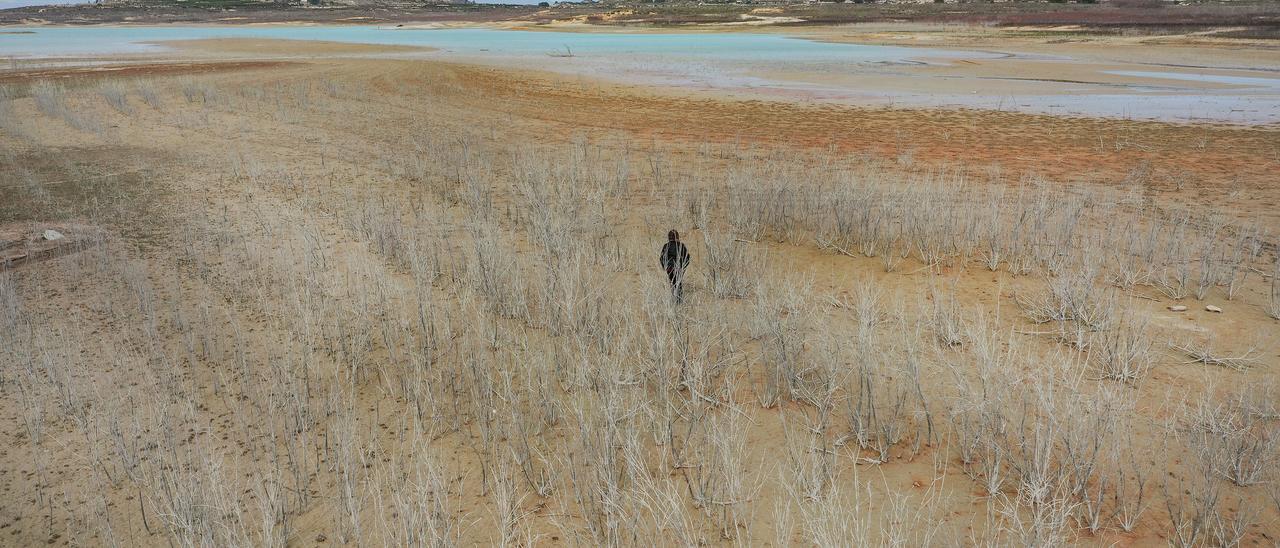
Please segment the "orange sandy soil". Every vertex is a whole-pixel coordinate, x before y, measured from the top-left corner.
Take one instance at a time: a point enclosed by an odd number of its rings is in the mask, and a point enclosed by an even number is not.
[[[167,111],[122,116],[91,95],[81,102],[107,122],[106,136],[77,131],[37,113],[29,101],[17,107],[27,119],[23,137],[0,136],[12,168],[51,173],[116,176],[120,201],[106,204],[109,228],[156,264],[171,264],[166,234],[195,215],[249,219],[265,211],[282,217],[302,211],[306,185],[244,189],[229,176],[226,165],[236,155],[262,158],[270,169],[296,170],[302,180],[323,181],[410,202],[423,195],[382,167],[409,150],[414,136],[449,130],[487,132],[486,145],[498,147],[565,145],[580,137],[609,144],[613,138],[663,149],[675,171],[696,177],[698,169],[717,167],[696,151],[707,143],[800,155],[832,150],[883,158],[892,172],[917,173],[944,169],[968,170],[979,183],[998,171],[1006,181],[1037,175],[1059,184],[1114,186],[1135,191],[1157,207],[1177,205],[1218,209],[1241,221],[1257,220],[1273,234],[1280,229],[1280,191],[1275,182],[1280,143],[1276,128],[1169,124],[972,111],[883,109],[722,98],[670,90],[633,88],[549,74],[421,61],[320,59],[267,67],[237,60],[215,65],[167,64],[127,68],[129,78],[150,77],[166,92]],[[0,544],[25,545],[101,541],[62,529],[63,512],[46,517],[33,494],[35,482],[47,481],[73,503],[93,498],[75,491],[87,475],[75,453],[73,428],[56,428],[40,454],[23,438],[15,397],[0,403],[5,449],[0,449]],[[1147,418],[1161,418],[1168,393],[1196,393],[1215,379],[1224,385],[1255,384],[1273,376],[1280,361],[1280,329],[1257,308],[1264,289],[1252,286],[1239,302],[1211,297],[1229,313],[1207,314],[1193,301],[1190,314],[1168,314],[1159,298],[1136,305],[1172,334],[1214,333],[1227,346],[1260,340],[1263,364],[1247,372],[1214,370],[1212,380],[1201,365],[1177,365],[1179,356],[1167,354],[1142,390],[1137,409]],[[300,114],[294,120],[269,108],[253,114],[184,103],[170,74],[186,72],[233,95],[238,87],[285,86],[301,82],[335,82],[354,90],[316,116]],[[931,276],[909,262],[897,274],[883,274],[877,260],[845,257],[804,245],[767,244],[775,274],[803,268],[821,291],[840,292],[853,279],[872,279],[889,293],[915,302]],[[467,442],[454,436],[439,440],[461,496],[456,509],[473,521],[464,538],[469,545],[493,543],[489,503],[476,495],[475,460]],[[944,272],[965,306],[1014,310],[1012,295],[1035,286],[1035,281],[972,268]],[[932,481],[935,454],[928,449],[913,461],[859,470],[891,489],[920,492]],[[191,282],[176,291],[213,291],[265,345],[288,335],[252,309],[253,296],[236,295],[236,286],[191,287]],[[74,304],[75,282],[73,273],[48,267],[56,261],[23,265],[21,269],[51,268],[33,313],[52,317]],[[779,412],[746,405],[756,423],[748,438],[748,462],[777,461]],[[327,502],[296,518],[293,546],[336,542],[336,514]],[[1163,507],[1150,508],[1137,533],[1079,538],[1083,544],[1163,545]],[[165,545],[163,535],[145,533],[139,517],[131,513],[136,493],[111,493],[109,503],[123,518],[114,525],[132,545]],[[1244,499],[1262,511],[1247,540],[1266,545],[1280,538],[1277,510],[1257,491]],[[77,217],[82,211],[26,202],[1,208],[6,222]],[[555,502],[533,498],[524,506],[538,522],[539,544],[556,544]],[[954,470],[945,489],[962,500],[950,515],[968,517],[984,493]],[[336,269],[379,263],[361,243],[335,245]],[[657,241],[665,227],[632,213],[621,224],[644,242]],[[772,508],[758,508],[751,544],[771,543]],[[369,417],[381,413],[377,387],[367,387],[359,394]],[[231,422],[217,397],[198,404],[220,425]],[[326,235],[340,237],[344,230],[335,219],[317,219]],[[382,424],[371,436],[393,441],[404,430]],[[78,314],[111,322],[101,311],[81,310]],[[15,82],[54,73],[1,76]],[[38,453],[51,460],[37,471],[32,462]],[[58,199],[74,202],[76,197],[50,186]],[[702,256],[696,232],[689,236],[695,256]],[[694,284],[694,304],[710,299]],[[259,52],[257,44],[220,51]],[[839,325],[844,311],[823,309]],[[777,487],[770,483],[760,497],[775,496]],[[638,205],[654,207],[653,200],[637,195]],[[350,53],[319,46],[321,53]],[[641,284],[627,274],[623,284]],[[212,440],[229,451],[231,442]]]

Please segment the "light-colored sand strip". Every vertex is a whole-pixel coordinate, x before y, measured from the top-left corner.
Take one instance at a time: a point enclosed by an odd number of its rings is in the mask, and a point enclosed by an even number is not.
[[[338,55],[400,53],[434,51],[434,48],[420,46],[369,44],[329,41],[247,38],[215,38],[211,39],[183,40],[152,42],[156,44],[179,49],[216,53],[233,54],[270,55],[274,56],[289,55]]]

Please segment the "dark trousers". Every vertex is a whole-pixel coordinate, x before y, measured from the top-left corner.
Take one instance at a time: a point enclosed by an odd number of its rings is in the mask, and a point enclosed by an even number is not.
[[[673,295],[677,303],[682,302],[683,298],[683,273],[680,269],[676,269],[667,269],[667,274],[672,287]]]

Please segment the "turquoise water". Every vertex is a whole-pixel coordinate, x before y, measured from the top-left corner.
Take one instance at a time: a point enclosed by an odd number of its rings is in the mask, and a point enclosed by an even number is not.
[[[927,55],[942,58],[966,55],[960,52],[896,47],[826,43],[769,34],[732,33],[698,34],[679,33],[651,34],[576,33],[479,29],[416,29],[367,26],[193,27],[96,27],[11,27],[1,30],[28,32],[32,34],[0,34],[0,56],[58,56],[156,52],[164,49],[146,42],[193,39],[238,37],[336,41],[372,44],[426,46],[463,54],[545,55],[549,52],[570,50],[576,55],[621,54],[652,55],[742,61],[828,61],[893,62]]]
[[[999,54],[888,46],[829,43],[771,34],[741,33],[586,33],[479,29],[432,29],[367,26],[260,26],[124,27],[96,26],[88,27],[18,27],[8,29],[31,33],[0,34],[0,57],[23,58],[53,58],[91,55],[162,54],[171,50],[155,42],[216,38],[255,38],[333,41],[364,44],[426,46],[436,51],[386,54],[395,57],[440,58],[548,70],[632,83],[717,89],[748,89],[809,90],[807,83],[779,82],[752,75],[758,69],[780,67],[816,74],[835,73],[862,67],[911,66],[957,58],[992,58]]]

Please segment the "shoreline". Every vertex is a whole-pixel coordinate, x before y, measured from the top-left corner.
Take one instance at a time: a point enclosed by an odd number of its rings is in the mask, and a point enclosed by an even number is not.
[[[932,59],[931,52],[952,52],[931,63],[887,65],[855,60],[846,64],[831,61],[781,65],[759,61],[730,61],[686,74],[648,66],[645,54],[605,54],[545,59],[528,53],[456,51],[447,46],[362,42],[357,39],[319,40],[309,38],[253,36],[140,40],[136,43],[168,47],[173,51],[151,51],[102,55],[70,54],[70,59],[57,57],[11,57],[16,68],[18,62],[30,66],[56,60],[65,73],[71,60],[104,63],[141,61],[134,56],[157,60],[207,60],[227,55],[242,60],[322,59],[326,56],[358,56],[381,57],[432,53],[435,60],[502,69],[530,68],[577,79],[648,88],[699,97],[823,104],[861,108],[1009,111],[1040,115],[1197,125],[1216,124],[1264,128],[1280,126],[1274,115],[1255,120],[1222,114],[1233,100],[1243,105],[1261,99],[1263,107],[1273,101],[1280,80],[1271,77],[1280,67],[1270,64],[1267,50],[1226,48],[1188,53],[1184,46],[1135,42],[1072,44],[1048,44],[983,33],[980,41],[964,46],[972,33],[952,27],[897,27],[891,36],[883,25],[829,27],[811,33],[739,32],[734,34],[782,37],[819,43],[895,47],[922,50],[917,59]],[[453,24],[448,26],[399,27],[406,30],[441,29],[524,30],[504,24]],[[1145,100],[1146,112],[1130,110],[1124,103]],[[317,28],[321,25],[272,25],[276,28]],[[369,30],[401,30],[377,25],[359,25]],[[1174,61],[1204,60],[1199,66]],[[633,73],[634,67],[642,67],[649,73]],[[662,32],[669,36],[690,34]]]

